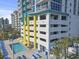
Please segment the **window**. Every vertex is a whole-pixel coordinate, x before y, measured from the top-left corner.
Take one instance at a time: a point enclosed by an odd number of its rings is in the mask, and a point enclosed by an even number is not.
[[[54,15],[54,19],[57,20],[58,19],[58,15]]]
[[[38,39],[38,37],[35,38]]]
[[[46,19],[46,15],[41,15],[40,18],[40,20],[45,20]]]
[[[70,8],[70,12],[71,14],[71,10]]]
[[[54,31],[56,32],[50,32],[50,35],[58,34],[58,31]]]
[[[64,39],[64,37],[61,37],[61,39]]]
[[[46,27],[46,24],[42,24],[42,25],[39,26],[41,27]]]
[[[26,36],[28,36],[27,33]]]
[[[35,32],[38,33],[38,31]]]
[[[46,39],[40,38],[41,41],[42,39],[42,41],[46,42]]]
[[[67,12],[67,0],[65,0],[65,12]]]
[[[61,25],[61,27],[67,27],[67,25]]]
[[[71,22],[68,23],[71,24]]]
[[[36,20],[38,20],[38,16],[36,16]]]
[[[30,20],[33,20],[33,17],[29,17]]]
[[[32,30],[30,30],[30,32],[35,32]]]
[[[58,24],[50,24],[51,27],[58,27]]]
[[[71,29],[72,28],[69,28],[69,32]]]
[[[61,31],[61,33],[66,33],[68,31]]]
[[[59,3],[56,3],[52,1],[51,4],[51,9],[57,11],[61,11],[62,7],[63,6]]]
[[[72,3],[70,3],[70,8],[72,5]]]
[[[58,20],[58,15],[54,15],[52,14],[50,15],[51,19]]]
[[[76,12],[76,7],[77,3],[76,5],[77,0],[74,0],[74,4],[73,13],[75,16]]]
[[[34,38],[34,36],[29,36],[32,38]]]
[[[66,20],[66,16],[62,16],[61,19],[62,20]]]
[[[35,26],[38,27],[38,25]]]
[[[50,42],[51,43],[58,40],[57,38],[55,39],[51,39]]]
[[[28,25],[31,26],[35,26],[33,25]]]
[[[79,16],[79,12],[78,10],[78,14]]]
[[[41,34],[46,34],[46,32],[40,31]]]

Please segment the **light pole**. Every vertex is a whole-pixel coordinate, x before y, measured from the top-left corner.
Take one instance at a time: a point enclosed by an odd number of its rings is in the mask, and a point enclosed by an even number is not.
[[[49,50],[47,48],[45,52],[46,58],[47,59],[49,59]]]

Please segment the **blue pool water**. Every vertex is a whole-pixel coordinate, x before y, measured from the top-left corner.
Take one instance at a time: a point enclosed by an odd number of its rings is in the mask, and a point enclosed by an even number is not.
[[[11,44],[10,46],[14,54],[19,53],[17,52],[21,52],[27,49],[21,44],[19,43],[13,43],[15,44]]]

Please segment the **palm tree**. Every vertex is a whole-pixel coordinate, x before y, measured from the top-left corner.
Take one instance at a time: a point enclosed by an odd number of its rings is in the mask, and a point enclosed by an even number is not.
[[[54,43],[55,47],[53,48],[51,53],[55,55],[56,57],[56,59],[59,59],[60,57],[62,45],[60,41],[61,40],[56,40],[58,41],[54,41]]]
[[[56,57],[56,59],[59,59],[60,57],[60,49],[57,47],[55,47],[52,51],[52,55],[53,53]]]
[[[54,41],[55,47],[53,50],[52,48],[53,54],[57,56],[57,59],[59,59],[60,54],[64,55],[65,57],[65,59],[67,58],[68,50],[68,48],[71,43],[71,42],[70,38],[66,37],[63,39],[59,39],[61,40]],[[64,49],[64,54],[63,52]]]
[[[60,50],[63,56],[64,55],[65,56],[65,59],[67,58],[68,50],[68,45],[69,47],[71,40],[70,42],[70,38],[66,37],[63,39],[61,39],[56,42],[56,45]],[[64,54],[63,53],[63,48],[64,50]]]
[[[68,52],[68,48],[70,44],[71,46],[71,42],[70,38],[66,37],[65,38],[61,40],[62,44],[62,47],[64,50],[65,59],[67,58]]]

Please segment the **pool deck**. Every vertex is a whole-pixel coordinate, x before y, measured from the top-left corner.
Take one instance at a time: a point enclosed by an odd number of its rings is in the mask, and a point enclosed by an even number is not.
[[[17,59],[17,56],[22,56],[22,55],[26,56],[27,59],[31,59],[32,54],[35,50],[34,49],[30,49],[26,48],[26,50],[15,54],[13,54],[13,52],[10,47],[9,45],[14,43],[18,43],[15,39],[13,42],[10,40],[6,40],[5,42],[4,40],[6,51],[7,49],[8,55],[11,59]]]
[[[6,40],[4,41],[5,47],[8,53],[8,57],[10,57],[12,59],[17,59],[18,56],[22,56],[23,55],[28,59],[32,59],[32,54],[34,54],[34,52],[38,51],[33,49],[34,48],[28,48],[25,46],[23,46],[27,49],[21,52],[19,52],[15,54],[13,54],[13,49],[12,51],[10,45],[14,43],[21,43],[16,40],[13,41],[13,42],[10,40]],[[45,55],[44,54],[44,53],[39,54],[43,57],[40,59],[46,59]],[[54,58],[49,58],[52,59]]]

